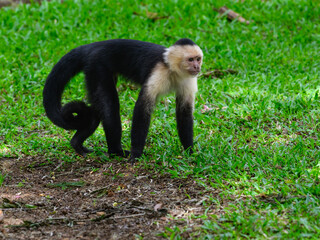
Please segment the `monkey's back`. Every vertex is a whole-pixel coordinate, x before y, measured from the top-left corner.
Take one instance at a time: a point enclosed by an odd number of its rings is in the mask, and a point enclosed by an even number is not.
[[[90,65],[95,66],[102,66],[113,75],[121,75],[141,85],[145,82],[157,63],[164,62],[163,58],[163,54],[166,48],[164,46],[152,43],[135,40],[123,39],[114,39],[105,41],[97,42],[86,45],[80,47],[86,52],[87,57],[85,61]]]

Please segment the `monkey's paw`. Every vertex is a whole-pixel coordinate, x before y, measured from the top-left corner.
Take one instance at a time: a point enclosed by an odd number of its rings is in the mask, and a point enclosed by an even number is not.
[[[131,163],[132,165],[136,163],[137,162],[137,158],[136,157],[132,157],[132,156],[128,159],[128,163]]]
[[[88,153],[90,153],[94,151],[83,146],[78,146],[73,148],[75,149],[75,150],[77,154],[83,156],[81,157],[86,157]]]
[[[120,150],[118,151],[114,151],[116,152],[110,151],[109,150],[108,155],[111,157],[117,156],[126,158],[130,155],[130,151],[124,150]]]

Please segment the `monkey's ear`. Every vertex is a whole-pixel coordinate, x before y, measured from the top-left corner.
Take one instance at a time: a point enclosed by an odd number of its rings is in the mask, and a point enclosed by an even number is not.
[[[168,48],[167,48],[164,54],[164,62],[169,66],[170,70],[179,74],[180,76],[181,72],[181,67],[180,65],[184,58],[184,51],[182,46],[178,45],[174,45]]]

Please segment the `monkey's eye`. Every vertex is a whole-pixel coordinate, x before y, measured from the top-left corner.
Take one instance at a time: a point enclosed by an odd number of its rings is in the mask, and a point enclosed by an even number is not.
[[[189,58],[188,61],[191,62],[193,61],[193,58]]]
[[[199,57],[198,56],[197,61],[200,61],[202,59]]]

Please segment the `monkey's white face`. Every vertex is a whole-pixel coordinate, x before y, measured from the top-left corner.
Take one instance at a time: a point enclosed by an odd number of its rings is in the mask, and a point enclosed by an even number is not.
[[[203,58],[203,54],[200,48],[196,45],[186,45],[184,46],[173,46],[168,49],[167,50],[165,54],[165,60],[169,65],[171,70],[181,75],[181,77],[186,75],[197,76],[200,72]]]
[[[190,75],[195,76],[199,74],[201,70],[202,58],[202,56],[198,55],[194,55],[186,57],[183,61],[182,67],[183,67],[185,71],[187,71]]]

